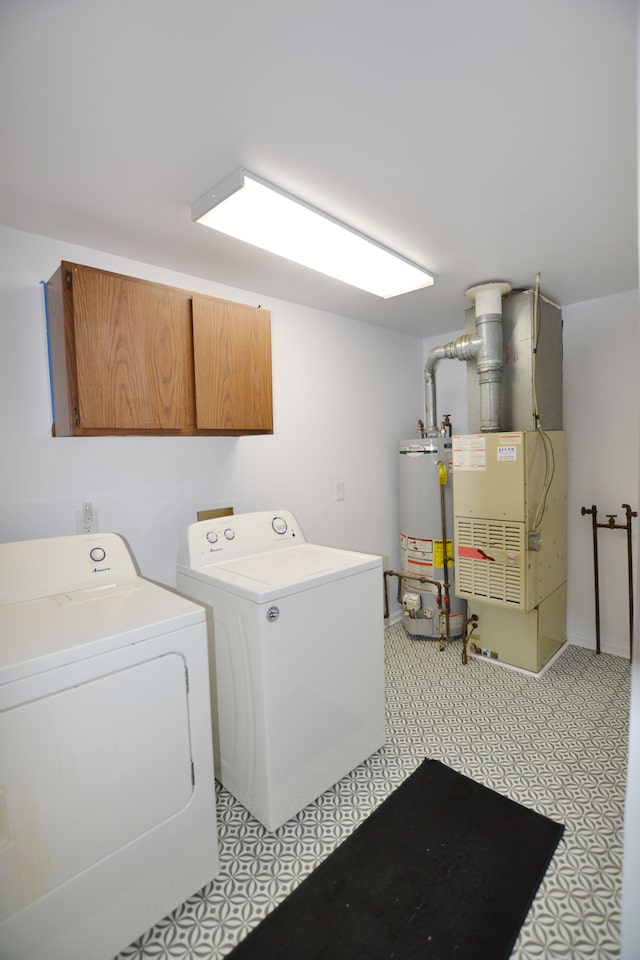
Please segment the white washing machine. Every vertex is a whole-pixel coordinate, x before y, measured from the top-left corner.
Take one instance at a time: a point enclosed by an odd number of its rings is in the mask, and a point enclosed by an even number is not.
[[[122,538],[106,533],[0,544],[0,957],[12,960],[109,960],[216,875],[218,860],[205,616],[202,607],[139,577]]]
[[[381,557],[307,543],[299,524],[289,511],[242,514],[194,523],[185,532],[179,549],[177,583],[179,591],[208,605],[210,620],[210,650],[216,777],[267,829],[272,832],[383,745],[385,734],[383,597]]]

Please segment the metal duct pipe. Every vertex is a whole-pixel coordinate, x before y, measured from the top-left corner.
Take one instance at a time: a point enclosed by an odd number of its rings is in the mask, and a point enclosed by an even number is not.
[[[478,374],[480,383],[482,432],[492,432],[500,428],[500,412],[503,357],[502,316],[502,297],[512,289],[510,284],[503,282],[493,282],[475,286],[466,291],[466,297],[475,299],[476,311],[476,334],[466,334],[446,344],[433,348],[428,355],[425,366],[425,433],[428,437],[438,435],[436,400],[435,370],[440,359],[455,359],[466,361],[477,358]]]
[[[510,284],[503,282],[493,282],[475,286],[466,291],[466,297],[475,300],[475,321],[476,335],[481,339],[481,345],[477,353],[477,365],[480,390],[481,432],[495,432],[501,428],[501,407],[503,363],[504,353],[502,319],[502,297],[512,290]]]
[[[438,435],[436,401],[435,370],[438,361],[442,359],[457,359],[467,361],[475,357],[482,343],[481,338],[477,335],[465,334],[456,340],[432,349],[428,355],[424,370],[425,384],[425,435],[429,437]]]

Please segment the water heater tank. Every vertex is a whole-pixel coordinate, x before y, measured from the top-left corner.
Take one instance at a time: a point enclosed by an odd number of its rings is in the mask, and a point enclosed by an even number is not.
[[[403,624],[410,635],[437,639],[442,625],[444,638],[460,637],[466,609],[465,602],[455,596],[453,552],[452,440],[448,435],[428,438],[401,441],[399,448],[399,480],[401,571],[403,575],[401,593],[404,598]],[[420,577],[438,581],[441,586],[420,582]],[[449,618],[442,619],[448,602]]]

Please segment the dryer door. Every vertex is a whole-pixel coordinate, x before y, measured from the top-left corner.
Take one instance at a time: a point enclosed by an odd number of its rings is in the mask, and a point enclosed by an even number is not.
[[[0,713],[0,923],[183,809],[193,794],[185,661],[178,653],[168,653],[131,666],[116,667],[115,656],[108,657],[111,672],[92,676],[107,664],[100,656],[84,663],[84,679],[74,685],[67,669],[49,672],[50,679],[57,675],[57,688],[42,697],[28,680],[23,680],[23,702]]]

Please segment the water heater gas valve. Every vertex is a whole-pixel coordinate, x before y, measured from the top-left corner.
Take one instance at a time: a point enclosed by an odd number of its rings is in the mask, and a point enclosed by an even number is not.
[[[407,592],[403,595],[402,601],[404,609],[410,612],[419,612],[421,605],[420,597],[419,593]]]

